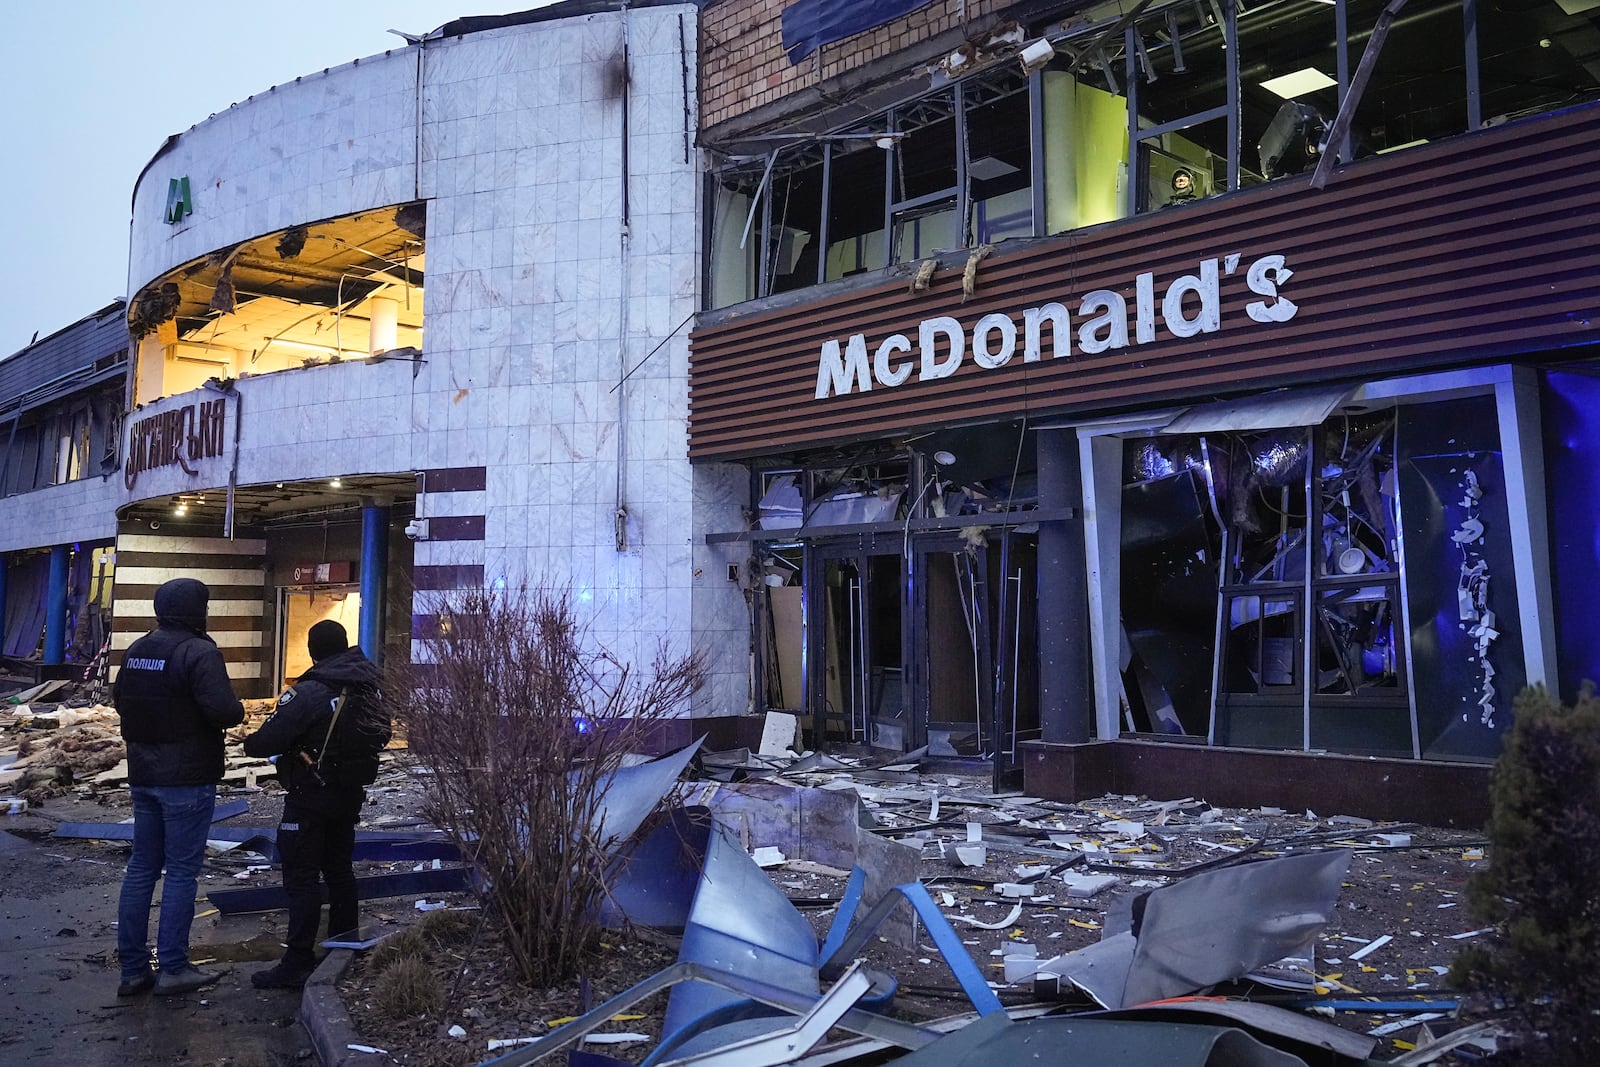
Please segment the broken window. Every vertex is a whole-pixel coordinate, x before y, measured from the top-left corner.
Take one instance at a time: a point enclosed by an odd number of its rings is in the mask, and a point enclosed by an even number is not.
[[[135,405],[198,388],[209,379],[225,380],[318,364],[422,351],[425,266],[425,207],[419,203],[379,209],[320,223],[294,227],[217,251],[154,280],[129,303],[129,330],[138,341]]]
[[[1098,4],[1079,13],[1051,39],[1054,55],[1030,79],[1015,62],[1000,62],[810,142],[784,141],[764,184],[769,155],[732,160],[717,174],[710,237],[710,303],[717,307],[810,284],[820,252],[823,281],[1010,237],[1057,233],[1310,171],[1328,150],[1349,161],[1600,97],[1600,27],[1593,12],[1559,0],[1528,0],[1512,9],[1470,0],[1411,0],[1387,28],[1343,145],[1325,144],[1385,5],[1384,0],[1293,0],[1245,5],[1229,0],[1148,5]]]
[[[1035,235],[1033,212],[1033,156],[1030,125],[1030,98],[1028,80],[1021,72],[1007,69],[1009,77],[976,83],[964,92],[967,137],[966,168],[968,216],[963,229],[963,247],[990,244],[1012,237],[1027,237]]]
[[[1125,729],[1141,734],[1207,736],[1216,744],[1442,758],[1491,758],[1508,724],[1508,703],[1525,678],[1512,532],[1526,503],[1508,495],[1493,394],[1368,407],[1336,391],[1193,409],[1167,425],[1197,431],[1121,439],[1122,480],[1115,508],[1105,485],[1095,491],[1101,510],[1120,513],[1120,561],[1100,640],[1108,661],[1115,654]],[[1216,429],[1217,425],[1256,425],[1298,407],[1322,419],[1314,427],[1265,430]]]
[[[921,452],[898,451],[761,472],[753,487],[761,531],[771,531],[755,559],[760,688],[765,708],[801,711],[818,742],[864,743],[897,751],[929,743],[939,751],[997,756],[997,775],[1017,765],[1019,740],[1038,736],[1037,525],[1017,521],[1038,504],[1031,434],[1021,427],[988,427],[944,432]]]

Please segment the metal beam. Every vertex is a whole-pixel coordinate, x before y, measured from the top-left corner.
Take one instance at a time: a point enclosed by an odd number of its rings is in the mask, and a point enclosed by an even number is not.
[[[1078,517],[1080,509],[1073,507],[1055,507],[1023,511],[996,512],[959,516],[916,518],[907,521],[867,523],[769,530],[755,530],[727,533],[708,533],[705,538],[706,544],[744,543],[797,543],[852,536],[891,534],[901,538],[907,530],[917,532],[956,530],[973,527],[1014,527],[1024,525],[1066,521]]]
[[[1406,0],[1390,0],[1378,16],[1360,62],[1334,122],[1324,141],[1324,150],[1310,182],[1312,188],[1323,189],[1331,175],[1338,152],[1329,152],[1326,148],[1345,144],[1358,106],[1376,63],[1390,25],[1405,5]]]
[[[523,1047],[485,1063],[482,1067],[522,1067],[578,1045],[584,1037],[619,1014],[670,987],[689,981],[703,982],[723,988],[757,1002],[798,1015],[812,1010],[819,999],[695,963],[677,963],[626,990],[582,1016]],[[837,1019],[837,1028],[873,1038],[902,1049],[916,1050],[941,1036],[936,1032],[853,1007]]]

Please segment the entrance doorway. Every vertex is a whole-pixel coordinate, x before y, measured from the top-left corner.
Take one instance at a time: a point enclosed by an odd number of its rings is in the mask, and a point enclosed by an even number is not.
[[[819,639],[808,643],[809,702],[818,736],[902,750],[910,727],[905,715],[901,556],[852,545],[818,545],[812,553],[807,600],[821,608],[814,615]]]
[[[1037,657],[1037,535],[1035,529],[980,530],[974,527],[965,532],[942,533],[917,542],[909,605],[917,624],[912,629],[914,740],[936,756],[977,756],[994,760],[997,783],[1017,766],[1017,741],[1039,736]]]
[[[318,622],[330,619],[343,625],[353,646],[358,640],[361,597],[358,584],[279,589],[278,595],[278,635],[277,658],[280,668],[277,684],[280,690],[295,681],[312,666],[306,647],[308,631]]]

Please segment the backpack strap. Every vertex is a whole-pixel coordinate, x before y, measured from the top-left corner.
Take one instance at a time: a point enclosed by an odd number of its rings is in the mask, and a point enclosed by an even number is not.
[[[340,714],[348,696],[348,687],[340,690],[339,696],[334,703],[333,712],[323,744],[319,750],[315,766],[318,772],[320,773],[328,745]]]

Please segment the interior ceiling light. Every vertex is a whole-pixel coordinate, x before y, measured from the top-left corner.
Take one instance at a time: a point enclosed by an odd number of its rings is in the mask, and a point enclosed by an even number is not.
[[[968,173],[974,178],[985,181],[994,179],[1018,172],[1018,167],[991,155],[986,155],[970,162],[968,166]]]
[[[342,488],[342,479],[336,477],[329,481],[329,487],[336,489]]]
[[[1308,67],[1260,82],[1261,87],[1285,99],[1293,99],[1323,89],[1337,85],[1335,79],[1312,67]]]

